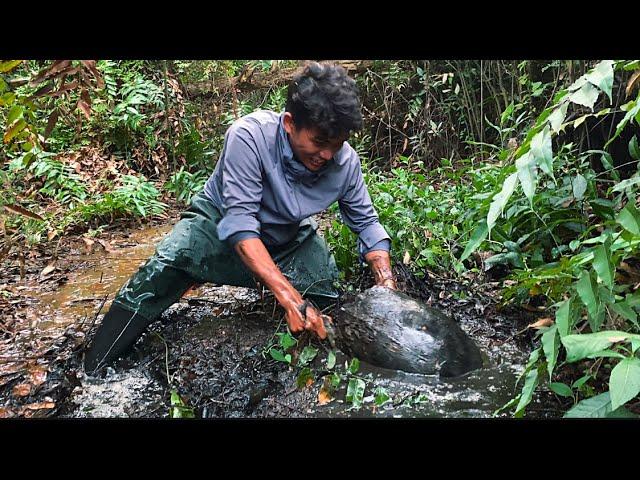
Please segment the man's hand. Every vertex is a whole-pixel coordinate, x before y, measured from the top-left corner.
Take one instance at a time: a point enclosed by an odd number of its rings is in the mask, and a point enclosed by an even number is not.
[[[327,336],[327,334],[321,312],[312,305],[303,301],[298,305],[291,305],[285,306],[285,317],[291,331],[295,333],[304,330],[309,330],[314,332],[320,339],[324,340]],[[300,306],[303,305],[305,314],[303,316]]]
[[[393,290],[397,290],[396,284],[391,267],[390,260],[390,256],[388,252],[384,250],[374,250],[364,255],[365,259],[371,270],[374,278],[375,284],[386,287]]]
[[[235,245],[235,249],[243,262],[259,281],[267,287],[274,295],[277,302],[285,309],[285,317],[290,330],[295,333],[305,330],[313,331],[321,339],[325,339],[327,334],[323,321],[321,312],[308,303],[304,313],[298,309],[304,302],[302,296],[283,275],[271,257],[263,243],[259,238],[249,238],[240,241]]]

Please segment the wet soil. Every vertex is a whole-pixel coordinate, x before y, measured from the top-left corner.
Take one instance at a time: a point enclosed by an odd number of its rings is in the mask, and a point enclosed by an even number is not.
[[[161,418],[182,415],[209,418],[252,417],[490,417],[519,391],[514,385],[532,346],[532,333],[521,330],[537,318],[527,311],[499,311],[496,293],[501,285],[485,283],[466,286],[433,276],[425,280],[414,278],[402,264],[395,266],[401,290],[449,314],[478,345],[483,353],[484,368],[455,379],[443,380],[438,377],[385,370],[362,362],[355,374],[346,370],[352,357],[335,350],[336,365],[328,365],[330,346],[304,333],[290,350],[291,364],[273,359],[269,348],[278,346],[278,333],[287,332],[283,314],[268,292],[210,284],[191,291],[162,315],[139,340],[131,353],[96,377],[86,376],[81,367],[82,353],[89,337],[118,288],[153,251],[156,244],[178,218],[173,219],[124,231],[115,231],[92,244],[77,237],[65,254],[79,259],[72,267],[53,271],[49,280],[38,274],[50,260],[44,257],[21,283],[22,289],[4,286],[5,298],[19,300],[0,312],[13,308],[14,323],[5,322],[0,355],[0,416],[95,417],[142,417]],[[550,394],[538,393],[527,412],[528,417],[559,417],[562,406]],[[365,386],[360,406],[347,401],[348,383],[361,380]],[[372,283],[365,271],[360,280],[342,298],[343,302]],[[305,346],[318,352],[305,371],[297,362]],[[327,388],[329,376],[336,373],[337,387]],[[389,398],[382,404],[381,391]]]

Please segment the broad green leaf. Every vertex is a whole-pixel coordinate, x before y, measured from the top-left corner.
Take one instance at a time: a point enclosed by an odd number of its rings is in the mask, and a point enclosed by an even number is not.
[[[318,350],[315,348],[310,346],[306,346],[301,353],[298,359],[297,366],[305,366],[315,358],[317,354]]]
[[[625,341],[631,338],[636,337],[640,338],[640,336],[620,331],[614,331],[609,330],[595,333],[585,334],[578,334],[566,335],[560,339],[567,352],[567,362],[574,362],[582,359],[606,349],[613,343],[620,341]]]
[[[623,405],[628,401],[636,397],[640,391],[640,359],[633,357],[631,358],[626,358],[618,363],[612,370],[610,378],[609,386],[612,408],[614,410]]]
[[[290,348],[297,344],[297,340],[294,337],[287,333],[280,333],[278,334],[280,337],[280,342],[279,340],[280,345],[285,351]]]
[[[545,173],[553,178],[553,157],[552,144],[549,126],[545,126],[543,130],[532,138],[531,143],[531,149],[530,151],[536,162]]]
[[[594,85],[607,94],[610,102],[612,102],[611,92],[613,83],[613,61],[609,60],[603,60],[590,72],[586,76],[587,80]]]
[[[469,240],[461,257],[460,256],[460,261],[463,261],[471,255],[482,243],[487,237],[488,233],[487,222],[483,219],[474,230]]]
[[[360,363],[359,359],[354,357],[351,361],[348,367],[348,371],[352,374],[356,374],[358,371],[360,367]]]
[[[637,185],[640,181],[640,176],[635,176],[628,179],[623,180],[619,182],[612,188],[612,192],[615,192],[622,191],[627,188]]]
[[[333,350],[332,350],[328,352],[327,361],[326,365],[328,370],[330,370],[334,368],[336,361],[336,356]]]
[[[616,219],[617,222],[624,228],[635,235],[640,235],[640,213],[635,207],[632,203],[628,203],[625,208],[621,210]],[[639,180],[640,182],[640,177],[637,177]]]
[[[564,418],[604,418],[612,411],[609,391],[596,396],[582,400],[571,409],[564,415]]]
[[[573,397],[573,393],[570,387],[567,385],[563,383],[557,382],[553,382],[549,383],[549,388],[555,393],[561,396],[566,397]]]
[[[517,174],[526,197],[530,200],[530,205],[533,205],[533,197],[535,192],[537,180],[536,165],[535,159],[530,150],[518,159],[516,161]]]
[[[572,183],[573,195],[575,199],[579,201],[583,199],[585,193],[587,188],[587,182],[584,176],[577,174]]]
[[[559,107],[555,109],[551,115],[548,118],[549,123],[553,132],[557,134],[560,130],[560,128],[565,118],[568,107],[568,102],[563,102]]]
[[[583,270],[577,283],[576,284],[576,289],[581,299],[587,308],[590,323],[594,322],[592,329],[596,332],[599,326],[598,324],[597,326],[600,307],[598,298],[596,296],[596,291],[593,286],[590,274],[585,270]]]
[[[515,417],[522,417],[524,413],[524,410],[530,402],[532,398],[533,393],[535,389],[538,384],[538,372],[537,368],[532,368],[527,374],[520,398],[514,414]]]
[[[275,360],[287,363],[289,363],[289,362],[282,352],[280,350],[273,348],[272,347],[269,351],[270,356]]]
[[[591,109],[592,110],[595,103],[597,99],[599,94],[598,90],[589,83],[585,83],[581,88],[573,93],[569,96],[569,100],[574,103],[582,105]]]
[[[570,317],[571,311],[571,297],[561,303],[556,312],[556,319],[555,321],[558,328],[558,332],[561,338],[568,334],[572,325]]]
[[[543,334],[541,340],[546,359],[547,359],[547,368],[549,376],[549,380],[551,380],[552,375],[557,359],[559,347],[557,331],[557,326],[553,325]]]
[[[515,188],[518,177],[517,173],[513,173],[506,179],[500,192],[494,196],[493,200],[490,206],[487,218],[487,223],[488,229],[490,232],[498,217],[502,214],[503,210],[512,194]]]
[[[341,381],[341,376],[337,373],[334,372],[330,377],[331,382],[331,386],[336,389],[339,385]]]
[[[605,247],[605,245],[601,245],[595,248],[593,266],[598,276],[609,289],[613,288],[614,274],[614,267],[611,261],[611,253],[610,249]]]
[[[353,378],[349,382],[347,389],[346,398],[347,402],[351,403],[355,407],[361,407],[364,396],[365,388],[365,382],[360,379]]]
[[[375,393],[375,405],[380,406],[389,401],[390,401],[390,397],[388,393],[385,388],[380,386],[376,388]]]
[[[636,337],[635,337],[631,339],[632,351],[633,355],[640,347],[640,338]]]
[[[634,160],[640,160],[640,147],[638,146],[638,142],[637,137],[635,134],[628,145],[628,149],[631,156]]]

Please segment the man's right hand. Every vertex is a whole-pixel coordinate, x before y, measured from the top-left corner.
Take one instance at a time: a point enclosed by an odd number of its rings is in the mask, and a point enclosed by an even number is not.
[[[265,246],[259,238],[249,238],[240,241],[235,245],[235,249],[242,261],[258,280],[264,284],[274,295],[278,303],[284,308],[286,319],[290,330],[294,333],[300,332],[306,329],[314,332],[321,339],[325,339],[327,335],[321,312],[311,305],[307,307],[304,315],[298,309],[304,302],[302,296],[283,275],[269,254]]]
[[[288,302],[288,304],[283,306],[285,310],[285,317],[290,330],[294,333],[300,332],[304,330],[308,330],[313,331],[322,341],[326,338],[327,334],[322,316],[322,313],[310,304],[307,305],[304,317],[298,307],[303,303]]]

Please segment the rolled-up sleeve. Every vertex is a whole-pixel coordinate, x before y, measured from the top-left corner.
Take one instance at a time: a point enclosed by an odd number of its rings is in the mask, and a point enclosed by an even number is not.
[[[338,202],[341,214],[346,224],[354,233],[358,235],[358,247],[359,251],[362,255],[375,249],[383,249],[388,251],[390,246],[390,238],[386,231],[380,223],[377,213],[374,208],[365,184],[361,168],[358,161],[357,167],[353,170],[348,189]]]
[[[223,217],[218,224],[217,230],[220,240],[228,240],[233,243],[243,239],[260,236],[260,223],[257,217],[262,197],[262,173],[260,161],[255,143],[250,133],[243,126],[232,126],[228,131],[225,137],[224,156],[222,168],[222,201]]]

